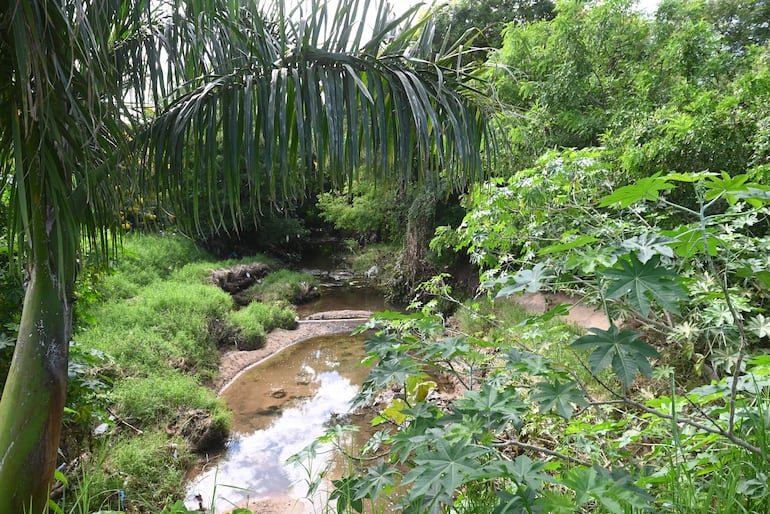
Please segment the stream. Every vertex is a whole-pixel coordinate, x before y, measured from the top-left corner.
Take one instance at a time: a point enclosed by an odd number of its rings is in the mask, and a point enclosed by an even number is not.
[[[364,336],[351,336],[349,331],[310,338],[288,347],[243,372],[220,393],[234,414],[230,439],[222,456],[206,464],[200,474],[189,482],[185,503],[189,509],[196,509],[201,505],[215,513],[226,513],[239,506],[246,506],[256,513],[299,513],[320,511],[325,501],[323,486],[310,501],[306,499],[311,473],[316,474],[328,465],[333,452],[320,451],[311,462],[305,462],[300,466],[285,462],[289,457],[303,449],[324,433],[332,417],[345,415],[368,372],[360,363],[364,355],[363,344]],[[329,273],[313,269],[320,282],[320,298],[297,309],[301,321],[316,313],[343,310],[359,310],[380,311],[388,308],[379,292],[345,273]]]

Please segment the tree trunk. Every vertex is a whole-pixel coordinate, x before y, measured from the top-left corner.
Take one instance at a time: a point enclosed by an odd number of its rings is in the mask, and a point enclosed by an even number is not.
[[[46,505],[55,469],[66,394],[69,342],[71,327],[71,308],[68,299],[62,300],[62,293],[48,263],[44,261],[32,266],[26,292],[16,348],[0,403],[0,513],[42,512]]]
[[[418,285],[432,276],[433,270],[428,257],[429,242],[433,236],[435,228],[436,186],[432,184],[423,184],[415,194],[408,212],[406,231],[403,248],[394,270],[394,274],[389,285],[388,296],[390,300],[398,302],[410,302]]]
[[[27,235],[29,280],[26,289],[16,347],[0,402],[0,514],[42,513],[46,508],[56,466],[67,389],[69,346],[72,322],[71,295],[75,279],[76,250],[68,244],[38,170],[33,169],[24,176],[29,208],[24,228]],[[70,235],[79,227],[69,227]]]
[[[431,268],[428,257],[428,251],[429,243],[434,234],[435,228],[436,193],[433,184],[423,184],[422,188],[418,191],[409,210],[403,254],[404,274],[409,287],[413,289],[431,275]]]

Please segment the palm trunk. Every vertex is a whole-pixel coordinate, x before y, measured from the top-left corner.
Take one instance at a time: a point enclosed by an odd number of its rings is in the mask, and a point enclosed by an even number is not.
[[[41,512],[46,504],[55,469],[65,400],[68,363],[68,346],[71,324],[71,310],[68,304],[60,300],[60,292],[48,266],[33,266],[27,288],[17,344],[0,404],[0,501],[0,513]]]
[[[67,385],[69,348],[72,320],[71,293],[74,282],[75,252],[65,244],[56,244],[57,240],[61,241],[55,210],[50,205],[39,175],[33,171],[25,177],[30,208],[27,226],[29,281],[27,285],[16,347],[0,402],[0,514],[42,513],[46,507],[56,467]],[[57,250],[63,253],[62,259],[58,259]]]

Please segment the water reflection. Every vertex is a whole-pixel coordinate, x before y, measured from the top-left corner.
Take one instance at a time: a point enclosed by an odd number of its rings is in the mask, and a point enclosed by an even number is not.
[[[226,512],[249,499],[276,496],[305,497],[307,474],[302,468],[286,464],[286,459],[301,450],[324,432],[326,424],[334,413],[343,414],[349,410],[349,404],[368,370],[358,364],[363,356],[362,337],[338,336],[317,337],[287,349],[244,374],[221,394],[234,412],[233,435],[225,456],[190,484],[186,501],[188,508],[197,508],[198,503],[194,495],[201,494],[207,507],[214,498],[217,513]],[[311,466],[320,470],[328,454],[319,454]]]

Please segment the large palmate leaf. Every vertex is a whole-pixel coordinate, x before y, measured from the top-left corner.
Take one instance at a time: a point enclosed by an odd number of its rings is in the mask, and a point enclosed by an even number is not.
[[[488,383],[484,383],[479,391],[469,391],[465,393],[464,397],[456,401],[453,408],[457,412],[465,416],[474,417],[483,421],[485,429],[491,431],[504,429],[508,423],[518,425],[522,414],[528,411],[528,407],[513,390],[500,390]]]
[[[382,462],[376,466],[370,467],[366,475],[362,477],[356,487],[355,499],[359,500],[365,498],[369,498],[374,499],[378,498],[381,492],[394,486],[397,478],[400,478],[400,473],[390,465]]]
[[[676,240],[661,235],[647,232],[625,240],[620,244],[623,248],[636,253],[642,263],[647,263],[654,255],[662,255],[673,258],[674,252],[671,245]]]
[[[475,477],[476,471],[480,466],[478,458],[488,453],[488,449],[464,441],[450,442],[444,439],[437,439],[434,443],[432,448],[423,447],[422,451],[417,451],[414,458],[416,467],[407,474],[404,479],[405,483],[413,483],[410,493],[410,498],[419,498],[424,497],[429,493],[440,501],[450,501],[455,491],[462,485]]]
[[[647,262],[643,263],[637,258],[636,254],[631,252],[628,260],[620,260],[617,267],[604,270],[603,275],[610,280],[606,292],[607,298],[618,298],[627,294],[633,306],[644,316],[649,315],[652,298],[663,308],[674,313],[679,313],[679,301],[687,300],[687,294],[683,287],[675,281],[677,275],[664,267],[660,266],[660,257],[656,255],[650,258]]]
[[[611,365],[613,370],[623,385],[628,388],[638,373],[648,377],[653,373],[647,357],[657,357],[658,353],[652,346],[640,340],[641,334],[637,332],[628,330],[621,330],[613,325],[607,330],[595,328],[590,329],[591,334],[580,337],[572,343],[572,348],[592,350],[589,359],[592,373],[597,374]]]
[[[544,413],[553,410],[558,414],[566,419],[570,418],[574,411],[573,405],[579,405],[583,406],[587,405],[583,393],[574,382],[569,382],[561,383],[558,379],[551,382],[541,382],[537,384],[536,390],[531,397],[532,400],[539,403],[539,412]]]
[[[651,498],[648,494],[634,485],[633,477],[623,470],[615,470],[611,472],[596,465],[589,468],[577,468],[569,471],[563,477],[563,482],[575,492],[574,506],[579,506],[592,501],[599,503],[609,512],[619,514],[627,512],[631,509],[635,512],[650,510],[649,502]]]
[[[521,487],[525,486],[534,491],[538,491],[542,489],[545,483],[553,483],[553,478],[545,470],[545,463],[534,461],[526,455],[519,455],[513,461],[500,459],[494,459],[484,464],[484,466],[478,470],[476,478],[484,478],[488,479],[503,478],[508,478],[514,481]]]
[[[705,200],[713,200],[719,197],[724,197],[730,205],[737,203],[738,198],[737,193],[748,193],[748,175],[742,174],[733,176],[723,171],[719,176],[713,175],[708,177],[705,181]]]
[[[717,229],[708,226],[705,230],[700,227],[687,225],[681,225],[673,229],[661,231],[662,235],[673,238],[673,241],[670,245],[679,256],[688,259],[700,253],[706,253],[712,257],[717,255],[717,251],[719,247],[725,245],[717,235]]]
[[[537,292],[542,288],[546,280],[554,277],[553,272],[541,263],[539,263],[531,269],[524,269],[520,270],[513,275],[505,276],[495,281],[495,284],[506,284],[497,294],[495,298],[502,298],[507,297],[517,292],[525,291],[528,292]]]

